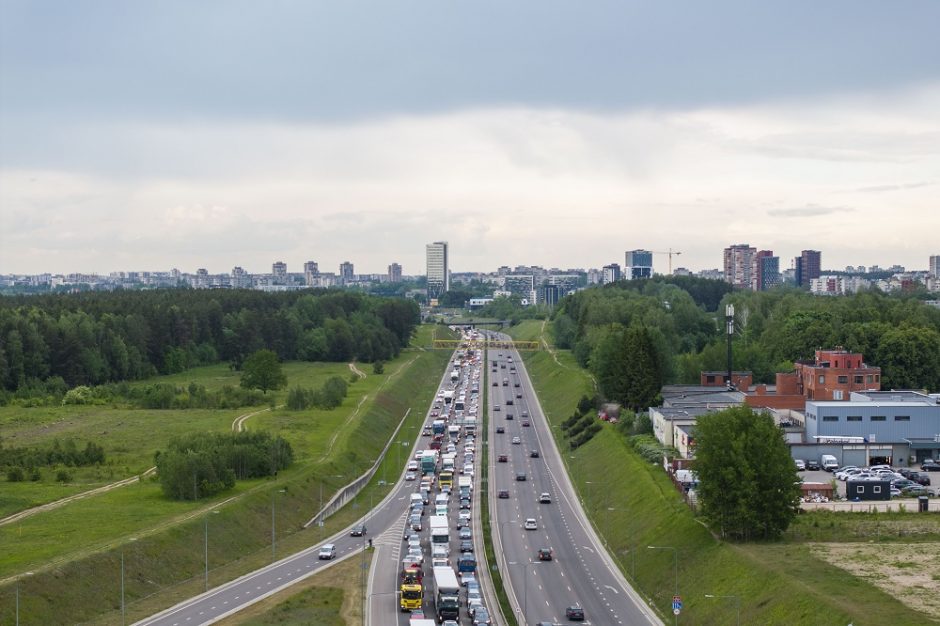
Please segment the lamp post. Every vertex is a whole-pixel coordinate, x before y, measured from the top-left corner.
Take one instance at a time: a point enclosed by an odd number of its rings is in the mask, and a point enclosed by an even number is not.
[[[524,578],[524,595],[523,618],[523,623],[528,623],[527,604],[528,573],[531,566],[536,566],[541,564],[541,562],[528,560],[527,562],[508,562],[508,565],[522,565],[525,567]]]
[[[648,549],[659,550],[672,550],[674,555],[675,577],[675,590],[674,595],[677,596],[679,595],[678,590],[678,552],[677,548],[673,547],[665,546],[647,546]],[[678,614],[675,614],[675,624],[678,624]]]
[[[124,549],[122,546],[121,553],[121,573],[120,581],[121,591],[121,608],[122,626],[126,623],[126,614],[125,591],[125,558]],[[136,538],[130,538],[130,542],[136,541]]]
[[[272,492],[272,524],[271,528],[272,544],[272,560],[276,560],[276,524],[275,513],[276,493],[286,493],[286,489],[280,489]]]
[[[207,513],[204,518],[204,544],[205,566],[205,591],[208,591],[209,587],[208,578],[209,570],[208,547],[208,524],[209,514]],[[211,514],[219,514],[219,510],[212,510]]]
[[[19,626],[19,599],[20,593],[19,584],[19,579],[18,577],[16,583],[15,606],[15,610],[16,626]],[[25,573],[25,576],[32,576],[33,572],[30,571]]]
[[[741,608],[740,597],[735,595],[727,595],[705,594],[705,598],[716,599],[732,599],[735,601],[736,613],[736,622],[737,626],[740,626]]]

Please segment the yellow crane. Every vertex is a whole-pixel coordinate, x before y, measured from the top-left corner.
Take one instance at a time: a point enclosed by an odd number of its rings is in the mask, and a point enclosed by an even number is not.
[[[654,254],[659,254],[668,255],[668,269],[669,267],[668,275],[672,275],[672,259],[674,255],[680,255],[683,253],[680,251],[675,251],[671,248],[667,251],[650,251]]]

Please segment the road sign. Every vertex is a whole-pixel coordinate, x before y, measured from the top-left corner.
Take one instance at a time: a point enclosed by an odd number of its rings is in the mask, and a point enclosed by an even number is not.
[[[672,607],[674,615],[679,615],[681,611],[683,605],[682,604],[681,596],[675,595],[673,598]]]

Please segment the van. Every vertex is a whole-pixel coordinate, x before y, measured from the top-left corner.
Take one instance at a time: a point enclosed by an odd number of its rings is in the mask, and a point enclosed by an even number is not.
[[[320,548],[319,552],[318,557],[323,560],[330,560],[336,557],[336,550],[334,544],[325,544]]]
[[[832,472],[836,470],[839,466],[835,456],[825,454],[821,456],[821,465],[823,470]]]

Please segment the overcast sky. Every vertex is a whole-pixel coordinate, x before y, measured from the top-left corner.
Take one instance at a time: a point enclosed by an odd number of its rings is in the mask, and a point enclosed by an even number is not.
[[[424,244],[449,239],[453,271],[491,270],[505,263],[587,268],[622,261],[625,249],[682,250],[675,264],[695,269],[721,267],[722,248],[738,242],[776,251],[785,269],[802,248],[822,249],[824,267],[900,263],[921,270],[940,244],[940,1],[843,0],[770,2],[536,1],[300,0],[161,2],[0,0],[0,273],[182,269],[267,271],[279,259],[295,272],[309,259],[328,272],[349,259],[360,273],[382,272],[396,260],[407,274],[424,274]],[[666,258],[655,256],[656,271],[666,271]]]

